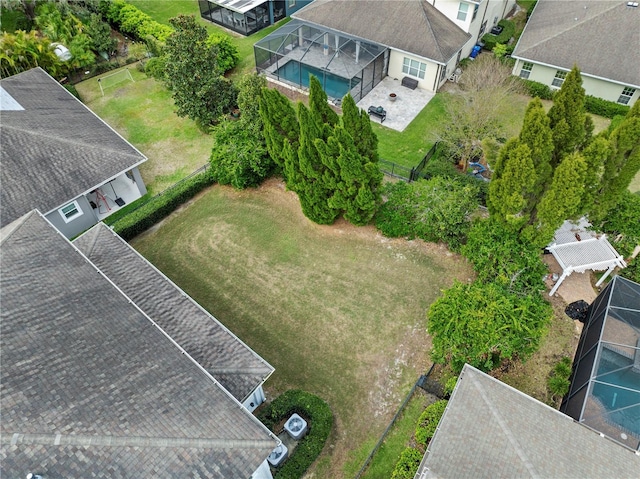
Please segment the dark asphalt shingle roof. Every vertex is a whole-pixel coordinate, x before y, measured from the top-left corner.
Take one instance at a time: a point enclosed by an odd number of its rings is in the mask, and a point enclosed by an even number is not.
[[[1,80],[0,85],[24,110],[0,110],[0,160],[2,189],[0,195],[1,208],[0,225],[5,225],[36,208],[45,214],[147,159],[143,155],[74,97],[56,81],[40,68],[36,68]]]
[[[637,478],[640,470],[640,456],[574,421],[569,417],[470,366],[465,365],[447,408],[416,477],[417,479],[470,478],[478,479],[511,478],[606,478],[628,479]]]
[[[416,0],[316,0],[291,16],[297,19],[361,38],[441,63],[447,62],[461,49],[471,36],[459,27],[426,1]]]
[[[112,281],[201,365],[241,402],[275,370],[271,366],[175,285],[104,224],[100,223],[74,241],[75,245]]]
[[[628,7],[625,0],[611,1],[587,0],[539,0],[513,52],[514,57],[540,62],[568,70],[577,64],[583,73],[636,86],[640,86],[640,7]]]
[[[36,211],[1,229],[2,267],[0,289],[2,332],[0,339],[0,365],[2,416],[0,423],[0,476],[10,478],[25,477],[27,472],[37,472],[48,478],[96,477],[113,479],[138,477],[169,478],[248,478],[277,445],[266,429],[155,325]]]

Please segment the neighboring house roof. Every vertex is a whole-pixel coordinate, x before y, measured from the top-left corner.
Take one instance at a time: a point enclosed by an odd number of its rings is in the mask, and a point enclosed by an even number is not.
[[[250,477],[278,443],[268,430],[147,317],[88,260],[37,212],[32,212],[1,230],[2,272],[0,279],[2,334],[0,338],[2,420],[0,424],[0,476],[5,477],[25,477],[29,471],[46,477],[155,478],[195,477],[220,478]]]
[[[315,0],[291,16],[296,19],[322,26],[350,35],[358,37],[441,63],[447,63],[467,42],[472,36],[465,32],[429,3],[419,0],[386,1],[368,0]]]
[[[447,407],[416,476],[417,479],[446,478],[494,478],[498,477],[521,478],[537,477],[546,478],[579,477],[584,478],[636,478],[640,469],[640,456],[575,422],[571,418],[470,366],[465,365]]]
[[[75,240],[74,244],[112,281],[192,357],[242,403],[275,369],[241,341],[105,225],[101,223]]]
[[[2,206],[0,225],[4,226],[35,208],[46,213],[93,189],[108,180],[146,160],[144,156],[79,101],[40,67],[0,80],[0,89],[5,91],[0,98],[0,123],[1,175],[2,187],[0,199]],[[8,95],[24,109],[19,110],[10,102],[4,102]]]
[[[583,74],[609,79],[630,86],[640,86],[640,7],[627,7],[627,2],[622,0],[610,1],[584,0],[580,1],[554,0],[539,0],[521,36],[512,56],[525,60],[547,64],[568,70],[577,64]]]

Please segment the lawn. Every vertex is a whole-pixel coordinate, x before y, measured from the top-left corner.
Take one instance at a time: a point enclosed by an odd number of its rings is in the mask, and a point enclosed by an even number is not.
[[[373,227],[356,228],[342,221],[331,227],[313,224],[302,215],[297,198],[277,180],[270,180],[260,188],[242,191],[218,186],[212,187],[153,231],[134,239],[132,245],[277,369],[266,385],[269,398],[290,388],[300,388],[320,396],[328,402],[336,418],[335,430],[319,461],[313,466],[317,477],[349,477],[369,452],[362,449],[363,444],[374,444],[414,382],[428,367],[429,338],[425,330],[425,312],[428,306],[455,278],[466,280],[470,275],[468,265],[442,247],[418,241],[391,240],[380,236]]]

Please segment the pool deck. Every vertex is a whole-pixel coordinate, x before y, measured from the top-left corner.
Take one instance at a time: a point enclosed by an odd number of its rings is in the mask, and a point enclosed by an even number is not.
[[[386,118],[382,125],[393,130],[402,131],[410,124],[435,95],[435,93],[418,89],[413,90],[402,86],[400,80],[387,76],[370,92],[356,104],[367,112],[369,106],[382,106],[387,112]],[[389,93],[396,93],[397,96],[395,101],[390,101]],[[379,118],[371,117],[372,121],[379,122]]]

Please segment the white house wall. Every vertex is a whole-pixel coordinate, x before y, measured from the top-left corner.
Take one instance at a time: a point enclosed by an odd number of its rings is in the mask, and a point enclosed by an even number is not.
[[[395,50],[391,50],[390,54],[388,70],[388,75],[392,78],[402,79],[405,75],[418,80],[418,88],[430,91],[435,91],[434,86],[437,78],[438,70],[439,72],[438,64],[424,58]],[[420,79],[406,74],[402,72],[403,60],[406,57],[426,64],[425,79]]]
[[[601,98],[610,101],[617,102],[625,86],[620,84],[605,80],[587,76],[583,72],[582,76],[583,84],[586,94]],[[554,90],[559,89],[552,86],[552,82],[559,68],[542,65],[534,63],[534,64],[528,79],[534,81],[550,86]],[[519,76],[522,69],[523,60],[518,59],[513,70],[513,74]],[[631,107],[640,96],[640,88],[636,88],[636,90],[628,105]],[[564,68],[560,70],[566,71]]]

